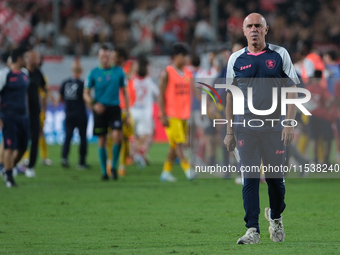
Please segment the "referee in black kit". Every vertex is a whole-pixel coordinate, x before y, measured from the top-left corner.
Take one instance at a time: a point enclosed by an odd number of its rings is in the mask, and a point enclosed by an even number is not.
[[[60,91],[60,102],[65,102],[65,127],[66,135],[64,143],[62,149],[62,160],[61,162],[62,166],[66,168],[69,167],[68,158],[69,151],[70,147],[70,143],[72,138],[74,129],[78,127],[79,134],[81,139],[79,152],[80,156],[79,160],[78,169],[84,169],[89,167],[86,164],[87,142],[86,134],[87,126],[87,118],[86,107],[83,98],[84,82],[85,81],[81,80],[82,68],[79,61],[75,61],[72,67],[72,77],[64,81],[61,86]]]

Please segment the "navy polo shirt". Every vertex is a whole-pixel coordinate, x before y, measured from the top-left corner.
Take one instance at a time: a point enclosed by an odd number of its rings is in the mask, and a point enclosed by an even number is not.
[[[285,118],[281,114],[281,87],[290,87],[299,83],[299,80],[287,50],[282,47],[266,43],[266,47],[258,54],[250,53],[246,47],[232,54],[229,59],[227,68],[226,81],[228,85],[235,85],[243,92],[244,98],[244,116],[238,116],[237,120],[246,121],[245,127],[259,131],[265,131],[282,130],[283,128],[280,122]],[[253,107],[258,110],[267,110],[272,107],[273,99],[273,95],[272,88],[278,88],[277,99],[277,108],[272,114],[265,116],[255,115],[249,110],[248,103],[248,96],[252,96]],[[263,127],[251,127],[247,125],[248,121],[252,119],[261,119],[264,123]],[[250,125],[257,126],[261,125],[261,121],[252,121]],[[275,121],[272,128],[272,121],[264,121],[267,119],[278,119],[281,121]],[[252,95],[248,95],[247,91],[250,86],[252,89]]]

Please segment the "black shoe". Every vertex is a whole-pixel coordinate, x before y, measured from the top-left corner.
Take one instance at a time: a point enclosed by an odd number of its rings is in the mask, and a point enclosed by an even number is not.
[[[78,164],[77,167],[78,170],[86,170],[90,168],[90,166],[86,164]]]
[[[3,172],[2,175],[2,177],[4,181],[7,188],[16,187],[17,187],[17,184],[16,184],[12,175],[13,174],[8,174],[5,172]]]
[[[69,163],[67,159],[62,159],[61,162],[61,166],[64,168],[69,168],[70,167]]]
[[[113,180],[117,180],[118,178],[117,170],[113,168],[111,170],[111,177]]]
[[[102,176],[102,180],[104,181],[109,180],[109,178],[107,174],[103,175]]]

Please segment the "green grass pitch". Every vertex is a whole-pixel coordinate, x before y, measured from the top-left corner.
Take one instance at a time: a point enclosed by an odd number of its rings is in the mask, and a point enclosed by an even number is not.
[[[174,175],[179,178],[177,183],[160,183],[159,178],[168,145],[162,144],[154,144],[151,150],[152,165],[142,171],[131,165],[127,170],[127,176],[116,182],[100,182],[100,173],[96,145],[89,146],[88,162],[93,167],[89,170],[79,171],[75,169],[78,148],[73,147],[69,163],[74,167],[67,170],[62,169],[59,164],[60,146],[50,146],[50,155],[55,164],[50,167],[41,167],[40,160],[36,167],[37,179],[28,179],[24,176],[16,177],[19,188],[7,189],[4,185],[0,187],[0,254],[131,254],[210,254],[340,254],[340,242],[337,237],[340,232],[340,179],[286,179],[286,210],[283,215],[286,238],[285,243],[274,243],[269,239],[268,226],[263,214],[264,209],[268,204],[266,184],[262,184],[260,189],[261,207],[260,223],[261,231],[261,245],[236,245],[237,239],[245,233],[241,186],[235,185],[233,179],[199,179],[192,182],[187,181],[179,166],[174,167]]]

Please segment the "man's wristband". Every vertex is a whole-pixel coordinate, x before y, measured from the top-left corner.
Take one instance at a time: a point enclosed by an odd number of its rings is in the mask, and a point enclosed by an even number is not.
[[[234,135],[234,133],[228,133],[225,135]]]
[[[93,98],[91,101],[91,105],[93,106],[96,102]]]

